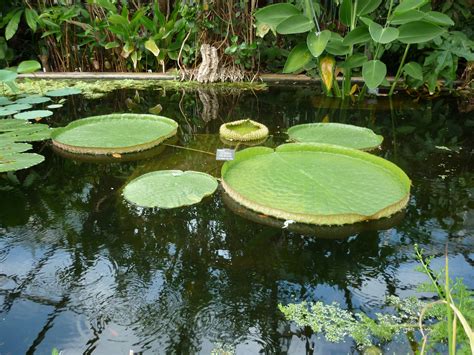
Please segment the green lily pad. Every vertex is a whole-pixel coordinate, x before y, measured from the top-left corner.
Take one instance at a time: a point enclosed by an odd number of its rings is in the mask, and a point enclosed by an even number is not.
[[[6,141],[0,140],[0,156],[8,155],[14,153],[19,153],[27,151],[31,149],[32,149],[32,145],[27,143],[21,143],[9,141]]]
[[[264,125],[260,123],[253,121],[249,119],[245,119],[226,123],[220,126],[219,134],[223,138],[230,141],[251,141],[265,139],[268,135],[268,128]]]
[[[20,111],[25,110],[31,109],[33,107],[29,104],[21,103],[13,103],[15,104],[8,105],[3,107],[3,109],[8,110]]]
[[[1,119],[0,122],[0,132],[5,132],[12,131],[26,127],[30,124],[28,121],[25,121],[13,119]]]
[[[31,104],[38,104],[48,102],[52,100],[48,97],[32,95],[33,96],[28,96],[17,100],[16,103]]]
[[[70,123],[65,127],[54,130],[52,136],[53,144],[60,148],[74,153],[97,154],[112,154],[116,153],[120,154],[141,151],[154,147],[166,139],[176,134],[178,125],[175,121],[165,117],[145,114],[112,114],[110,115],[98,116],[81,119]]]
[[[68,88],[64,88],[50,91],[46,92],[46,95],[52,97],[57,97],[66,96],[80,94],[83,92],[80,89],[71,87],[66,87]]]
[[[351,125],[336,123],[312,123],[293,126],[288,129],[288,133],[289,137],[292,141],[304,143],[320,143],[333,144],[356,149],[365,150],[371,150],[380,146],[383,140],[383,136],[375,134],[371,129]]]
[[[46,124],[40,124],[36,123],[34,124],[29,124],[25,126],[0,135],[0,137],[18,142],[25,142],[40,141],[45,140],[50,138],[52,131]]]
[[[326,144],[302,143],[280,145],[275,151],[265,147],[248,148],[237,153],[235,160],[226,162],[222,168],[222,185],[229,196],[244,206],[258,212],[278,218],[305,223],[325,225],[337,225],[377,219],[389,216],[404,208],[408,201],[410,189],[410,180],[403,171],[394,164],[380,157],[354,149]]]
[[[9,100],[7,97],[1,96],[0,97],[0,106],[9,105],[13,103],[13,101]]]
[[[47,108],[50,109],[55,109],[63,107],[63,104],[50,104],[52,105],[48,105]]]
[[[53,112],[48,110],[34,110],[30,111],[27,111],[15,114],[13,117],[17,119],[34,120],[46,117],[53,115]]]
[[[41,155],[34,153],[11,153],[13,154],[0,155],[0,172],[16,171],[17,170],[25,169],[43,162],[45,158]]]
[[[123,194],[124,198],[128,201],[141,207],[155,207],[168,209],[191,205],[198,203],[206,196],[212,195],[218,186],[217,180],[213,177],[207,174],[193,171],[167,170],[163,170],[145,174],[133,180],[124,187]]]
[[[12,110],[0,109],[0,117],[13,115],[17,113],[19,112],[15,110]]]

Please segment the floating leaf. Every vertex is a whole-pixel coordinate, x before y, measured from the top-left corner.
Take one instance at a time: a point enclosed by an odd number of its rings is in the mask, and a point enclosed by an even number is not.
[[[47,108],[50,109],[55,109],[63,107],[63,104],[50,104],[52,105],[48,105]]]
[[[24,121],[15,119],[1,119],[0,122],[0,132],[15,131],[13,130],[20,129],[26,127],[30,125],[28,121]]]
[[[245,119],[226,123],[221,125],[219,132],[220,136],[225,139],[231,141],[251,141],[260,140],[267,137],[269,132],[266,126],[258,122],[253,121],[249,119]]]
[[[175,121],[165,117],[145,114],[110,114],[112,115],[96,116],[82,119],[72,122],[65,127],[57,129],[52,133],[53,144],[64,150],[76,153],[99,154],[127,153],[140,151],[154,147],[166,139],[176,134],[178,125]]]
[[[29,104],[23,103],[13,103],[15,104],[8,105],[3,107],[3,109],[7,110],[20,111],[30,109],[33,107]]]
[[[0,136],[5,138],[20,142],[25,142],[40,141],[45,140],[50,138],[52,131],[46,124],[40,124],[37,123],[33,124],[29,124],[16,130],[5,133]]]
[[[13,103],[13,101],[9,100],[7,97],[1,96],[0,97],[0,106],[9,105]]]
[[[46,92],[46,95],[52,97],[57,97],[66,96],[80,94],[83,92],[80,89],[72,87],[67,87],[65,88],[59,89]]]
[[[8,116],[13,115],[19,112],[15,110],[12,110],[0,109],[0,117],[4,116]]]
[[[191,205],[198,203],[205,197],[213,194],[218,186],[217,180],[213,177],[207,174],[193,171],[167,170],[163,170],[145,174],[133,180],[124,187],[123,194],[124,198],[128,201],[136,205],[143,207],[155,207],[168,209]]]
[[[11,142],[0,140],[0,156],[4,156],[9,155],[13,153],[20,153],[32,149],[32,145],[27,143]],[[0,137],[1,139],[1,134]]]
[[[47,97],[39,96],[35,95],[31,95],[17,100],[16,103],[31,104],[38,104],[47,102],[51,101],[51,99]]]
[[[248,148],[237,153],[235,160],[226,162],[222,169],[222,186],[229,196],[244,206],[258,212],[281,219],[306,223],[330,225],[351,223],[382,218],[391,215],[405,207],[408,201],[410,189],[410,180],[403,171],[394,164],[384,159],[362,151],[338,146],[322,144],[285,144],[274,150],[264,147]]]
[[[16,171],[17,170],[25,169],[43,162],[45,158],[41,155],[34,153],[14,153],[4,156],[0,155],[0,172]]]
[[[352,125],[336,123],[311,123],[293,126],[288,129],[289,138],[294,141],[304,143],[320,143],[333,144],[356,149],[365,150],[370,150],[379,147],[383,140],[383,136],[375,134],[371,129]]]
[[[34,110],[30,111],[27,111],[15,114],[13,117],[17,119],[34,120],[47,117],[53,115],[53,112],[48,110]]]

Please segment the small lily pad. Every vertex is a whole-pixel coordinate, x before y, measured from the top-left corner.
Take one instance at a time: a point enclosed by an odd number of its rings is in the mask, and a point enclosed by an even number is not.
[[[28,96],[17,100],[16,103],[33,104],[38,104],[48,102],[52,100],[48,97],[32,95],[33,96]]]
[[[206,196],[212,195],[218,187],[218,183],[215,178],[207,174],[193,171],[167,170],[162,170],[145,174],[133,180],[125,186],[123,193],[124,198],[133,204],[143,207],[155,207],[167,209],[191,205],[198,203]]]
[[[19,142],[25,142],[40,141],[44,140],[49,139],[53,130],[48,127],[48,125],[35,123],[36,124],[29,124],[16,130],[5,133],[0,136],[5,139],[10,139]]]
[[[1,119],[0,122],[0,132],[5,132],[12,131],[26,127],[27,127],[31,124],[27,121],[25,121],[14,119]]]
[[[14,115],[14,118],[19,119],[31,120],[35,120],[41,118],[48,117],[54,114],[52,113],[54,112],[47,110],[35,110],[31,111],[27,111],[19,113]]]
[[[50,109],[55,109],[63,107],[63,105],[61,104],[50,104],[52,105],[48,105],[47,108]]]
[[[15,104],[8,105],[3,107],[3,109],[8,110],[20,111],[25,110],[31,109],[33,107],[29,104],[23,103],[13,103]]]
[[[17,113],[19,112],[15,110],[12,110],[0,109],[0,117],[13,115]]]
[[[13,154],[0,155],[0,172],[16,171],[17,170],[25,169],[43,162],[45,158],[41,155],[34,153],[11,153]]]
[[[376,134],[371,130],[367,128],[352,125],[336,123],[311,123],[294,126],[288,129],[289,138],[293,141],[303,143],[317,143],[332,144],[362,150],[370,150],[379,147],[383,140],[382,136]]]
[[[27,151],[31,149],[32,149],[32,145],[27,143],[10,142],[6,141],[1,141],[0,139],[0,156],[3,156],[8,155],[14,153],[19,153]]]
[[[48,96],[53,97],[59,97],[72,95],[81,94],[82,92],[80,89],[71,87],[66,87],[68,88],[65,88],[49,91],[45,94]]]
[[[13,103],[13,101],[9,100],[7,97],[1,96],[0,97],[0,106],[9,105]]]

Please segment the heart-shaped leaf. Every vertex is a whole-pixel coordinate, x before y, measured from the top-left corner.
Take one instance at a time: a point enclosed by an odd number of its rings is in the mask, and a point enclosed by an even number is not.
[[[362,68],[362,75],[365,83],[369,89],[374,89],[378,87],[383,81],[386,75],[387,70],[385,64],[379,60],[372,60],[365,63]]]
[[[276,27],[276,31],[280,34],[292,34],[303,33],[308,31],[314,28],[314,22],[310,19],[303,15],[299,14],[290,17],[286,19],[282,22]]]
[[[331,32],[329,30],[325,30],[319,33],[311,32],[310,32],[307,37],[307,46],[311,53],[314,57],[318,57],[323,53],[331,36]]]
[[[283,73],[292,73],[303,68],[307,64],[311,61],[312,57],[311,53],[308,49],[306,43],[301,43],[296,46],[293,49],[290,53],[284,66]]]
[[[391,27],[383,27],[377,23],[376,22],[372,22],[369,27],[369,31],[372,38],[375,42],[385,44],[389,43],[393,41],[397,38],[399,34],[399,30],[395,28]]]
[[[41,64],[37,61],[33,60],[29,60],[27,61],[23,61],[18,65],[17,69],[17,73],[23,74],[26,73],[32,73],[37,71],[41,69]]]
[[[405,64],[403,68],[403,71],[408,75],[415,79],[419,80],[423,80],[423,75],[422,68],[420,64],[415,62],[410,62],[406,64]]]

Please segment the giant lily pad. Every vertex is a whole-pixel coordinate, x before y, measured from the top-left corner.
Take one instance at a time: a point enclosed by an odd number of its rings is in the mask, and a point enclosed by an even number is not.
[[[72,122],[65,127],[55,130],[52,135],[53,144],[60,148],[74,153],[97,154],[118,154],[134,152],[145,150],[156,146],[164,140],[176,134],[178,125],[175,121],[165,117],[145,114],[110,114],[112,115],[96,116],[82,119]]]
[[[303,124],[294,126],[288,129],[288,134],[290,139],[296,142],[307,143],[322,143],[339,145],[351,148],[363,150],[370,150],[379,147],[383,140],[383,136],[375,134],[371,129],[351,125],[336,123],[312,123],[308,124]]]
[[[0,151],[0,173],[3,172],[14,171],[18,170],[25,169],[38,164],[42,162],[45,158],[41,155],[34,153],[20,153],[4,154],[3,156]]]
[[[145,174],[133,180],[125,186],[123,193],[124,198],[132,203],[141,207],[155,207],[168,209],[191,205],[198,203],[206,196],[212,195],[218,186],[217,180],[208,174],[193,171],[167,170],[163,170]]]
[[[261,140],[267,137],[269,132],[267,127],[260,123],[253,121],[249,119],[245,119],[222,124],[219,131],[221,137],[227,140],[232,141],[250,141]]]
[[[253,147],[238,152],[235,160],[226,162],[222,169],[222,185],[226,192],[235,200],[246,207],[258,212],[282,219],[305,223],[325,225],[337,225],[377,219],[389,216],[404,208],[408,201],[410,189],[410,180],[402,170],[392,163],[384,159],[362,151],[328,144],[294,144],[280,145],[275,151],[265,147]]]

